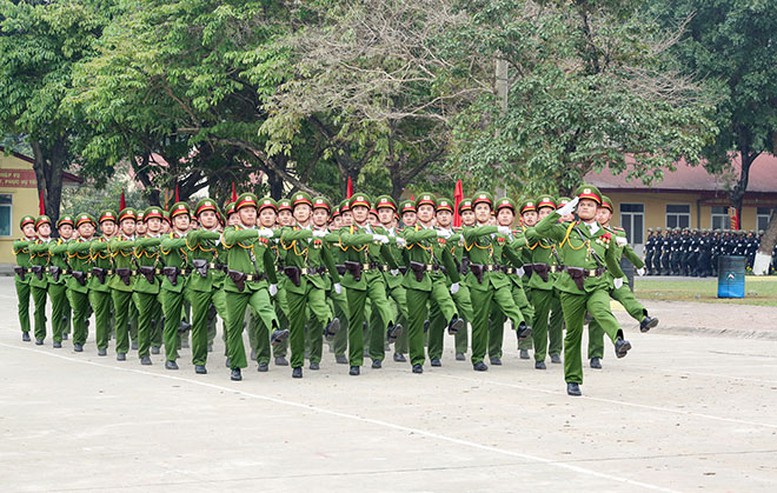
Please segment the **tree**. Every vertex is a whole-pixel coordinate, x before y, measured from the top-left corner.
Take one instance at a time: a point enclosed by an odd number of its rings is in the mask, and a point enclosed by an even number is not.
[[[710,92],[717,97],[715,124],[720,130],[716,138],[704,151],[707,169],[716,174],[732,170],[734,157],[741,154],[741,166],[738,170],[738,179],[728,195],[740,218],[751,169],[757,157],[764,152],[776,152],[777,142],[777,53],[774,35],[777,30],[777,11],[772,3],[753,0],[717,0],[713,2],[696,2],[688,0],[667,0],[654,3],[653,9],[665,25],[673,23],[680,17],[692,15],[684,35],[673,49],[686,73],[695,75],[708,81]],[[770,224],[768,232],[762,240],[757,264],[762,268],[753,270],[766,273],[777,238],[777,226]],[[770,223],[774,223],[776,214],[772,214]]]
[[[271,154],[294,152],[293,140],[302,132],[313,129],[327,142],[324,157],[333,160],[340,172],[343,191],[348,176],[365,191],[390,189],[397,198],[409,183],[417,182],[431,166],[444,162],[449,148],[451,119],[459,107],[489,88],[487,84],[476,84],[473,77],[466,77],[466,85],[460,85],[461,78],[451,76],[455,70],[467,71],[467,59],[446,58],[443,51],[448,35],[461,27],[468,17],[456,8],[455,2],[442,0],[368,0],[343,2],[322,2],[303,28],[288,35],[284,41],[293,55],[297,71],[283,83],[267,105],[269,116],[261,130],[270,137],[269,150]],[[370,180],[359,180],[360,176],[370,176]]]
[[[72,82],[72,70],[75,65],[94,53],[94,45],[107,21],[111,3],[88,0],[61,2],[14,2],[2,0],[0,4],[0,134],[14,134],[23,136],[31,148],[39,192],[43,193],[46,211],[55,222],[59,215],[63,173],[72,160],[71,143],[79,123],[62,107],[62,102]]]
[[[83,112],[93,128],[92,134],[81,142],[81,149],[94,176],[110,175],[113,165],[124,160],[133,164],[135,173],[144,185],[158,188],[157,196],[178,186],[182,199],[207,186],[214,196],[227,196],[231,182],[252,187],[251,175],[268,176],[273,194],[281,195],[283,181],[307,188],[287,168],[287,156],[269,157],[258,131],[264,117],[262,102],[289,68],[283,63],[285,55],[272,44],[272,39],[289,26],[290,12],[283,3],[202,0],[170,1],[153,0],[142,4],[127,2],[106,31],[100,43],[100,55],[79,67],[75,89],[69,102],[74,112]]]
[[[666,50],[676,38],[676,31],[661,29],[639,10],[640,2],[617,1],[544,2],[467,2],[474,22],[458,34],[461,41],[455,45],[468,50],[477,50],[484,58],[506,62],[506,81],[495,81],[495,91],[485,94],[467,111],[460,112],[455,130],[455,149],[450,162],[451,169],[466,166],[475,186],[487,186],[494,181],[511,186],[513,193],[568,192],[581,182],[587,173],[608,167],[615,173],[627,171],[647,183],[660,179],[663,171],[683,156],[689,162],[699,162],[702,148],[710,139],[714,128],[707,116],[710,108],[701,97],[700,90],[689,78],[679,75],[668,62]],[[506,93],[501,101],[496,91],[496,82],[506,83]]]

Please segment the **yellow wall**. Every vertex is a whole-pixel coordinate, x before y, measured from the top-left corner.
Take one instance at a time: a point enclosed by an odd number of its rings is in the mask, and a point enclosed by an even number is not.
[[[11,195],[11,201],[10,236],[0,236],[0,263],[10,264],[15,263],[12,247],[12,242],[22,236],[18,226],[21,217],[28,214],[33,215],[38,215],[38,199],[37,188],[31,163],[12,155],[7,156],[0,152],[0,195]]]
[[[646,237],[648,228],[666,228],[666,208],[667,204],[690,205],[690,228],[711,229],[712,218],[711,213],[712,206],[700,204],[700,193],[689,193],[685,194],[673,193],[646,193],[614,192],[606,194],[613,200],[614,210],[613,224],[620,225],[620,203],[640,204],[644,205],[644,237]],[[756,226],[756,207],[750,206],[745,206],[742,211],[741,230],[754,230]]]

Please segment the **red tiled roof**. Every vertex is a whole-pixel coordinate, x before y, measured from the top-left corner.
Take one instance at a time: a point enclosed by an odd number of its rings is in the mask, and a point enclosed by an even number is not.
[[[627,180],[627,171],[616,176],[607,168],[597,173],[593,172],[586,175],[586,182],[593,184],[600,188],[609,190],[626,189],[634,191],[644,190],[657,191],[727,191],[737,182],[741,166],[741,159],[738,153],[733,159],[732,171],[723,175],[710,175],[702,165],[691,167],[683,160],[675,164],[677,170],[664,172],[663,180],[654,183],[650,186],[645,185],[639,179]],[[777,157],[771,154],[764,153],[757,158],[751,166],[747,192],[777,193]]]

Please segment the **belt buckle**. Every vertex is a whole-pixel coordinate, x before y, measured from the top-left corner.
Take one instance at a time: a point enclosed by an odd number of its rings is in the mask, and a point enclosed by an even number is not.
[[[427,264],[426,266],[426,270],[427,272],[431,272],[433,270],[433,266],[431,264]]]
[[[308,275],[309,273],[309,272],[308,268],[302,268],[301,271],[301,275]]]
[[[487,266],[486,264],[486,269],[484,269],[488,272],[493,272],[494,270],[494,266],[490,264],[488,264]]]
[[[382,267],[382,271],[385,272],[389,272],[389,270],[390,270],[388,265],[383,265]]]
[[[208,262],[208,267],[211,269],[216,269],[216,264],[213,262],[209,263]]]
[[[369,270],[370,270],[370,264],[362,264],[362,270],[366,271]]]
[[[514,269],[509,267],[508,267],[506,271],[506,274],[510,275],[514,274]]]

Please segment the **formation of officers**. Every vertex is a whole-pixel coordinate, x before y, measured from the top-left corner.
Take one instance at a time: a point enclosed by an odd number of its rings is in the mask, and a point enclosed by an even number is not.
[[[311,370],[319,370],[326,340],[338,363],[349,365],[349,375],[359,375],[366,356],[377,371],[393,345],[393,361],[410,363],[413,373],[422,374],[427,357],[432,367],[441,367],[446,333],[452,337],[457,361],[469,357],[474,371],[486,371],[489,365],[501,365],[505,321],[514,332],[523,360],[533,347],[535,369],[546,370],[546,359],[563,364],[568,395],[580,395],[583,378],[582,337],[585,323],[589,324],[588,362],[592,368],[601,368],[606,335],[620,359],[632,348],[610,309],[610,299],[619,300],[645,333],[657,324],[623,281],[620,260],[626,256],[644,276],[645,264],[627,244],[623,229],[611,226],[612,203],[593,186],[582,185],[573,199],[542,196],[517,205],[507,197],[495,200],[489,192],[478,192],[457,206],[464,226],[453,228],[454,201],[424,193],[415,200],[397,203],[387,194],[373,199],[359,192],[335,207],[328,200],[301,192],[279,202],[244,192],[221,211],[213,199],[201,199],[192,210],[187,202],[176,202],[168,212],[153,206],[143,210],[102,211],[97,218],[88,213],[65,215],[57,222],[58,238],[52,239],[52,223],[46,215],[21,219],[22,238],[14,243],[19,316],[23,340],[30,341],[29,297],[34,300],[34,344],[42,345],[47,335],[45,304],[51,299],[53,346],[60,349],[72,326],[73,349],[81,353],[87,341],[90,316],[94,313],[97,354],[106,357],[112,336],[117,360],[124,361],[134,348],[142,365],[152,365],[150,354],[164,353],[166,369],[178,370],[179,350],[190,343],[194,371],[203,375],[216,333],[216,315],[223,320],[226,361],[232,380],[239,381],[248,362],[242,333],[248,328],[251,356],[260,372],[268,371],[272,356],[277,365],[290,364],[293,377],[301,379],[306,358]]]
[[[675,228],[664,230],[659,227],[655,230],[649,229],[645,247],[645,261],[648,275],[668,275],[702,277],[718,275],[718,259],[722,256],[745,256],[746,268],[751,271],[764,232],[745,231],[695,230]],[[772,255],[774,261],[771,270],[777,270],[777,246]]]

